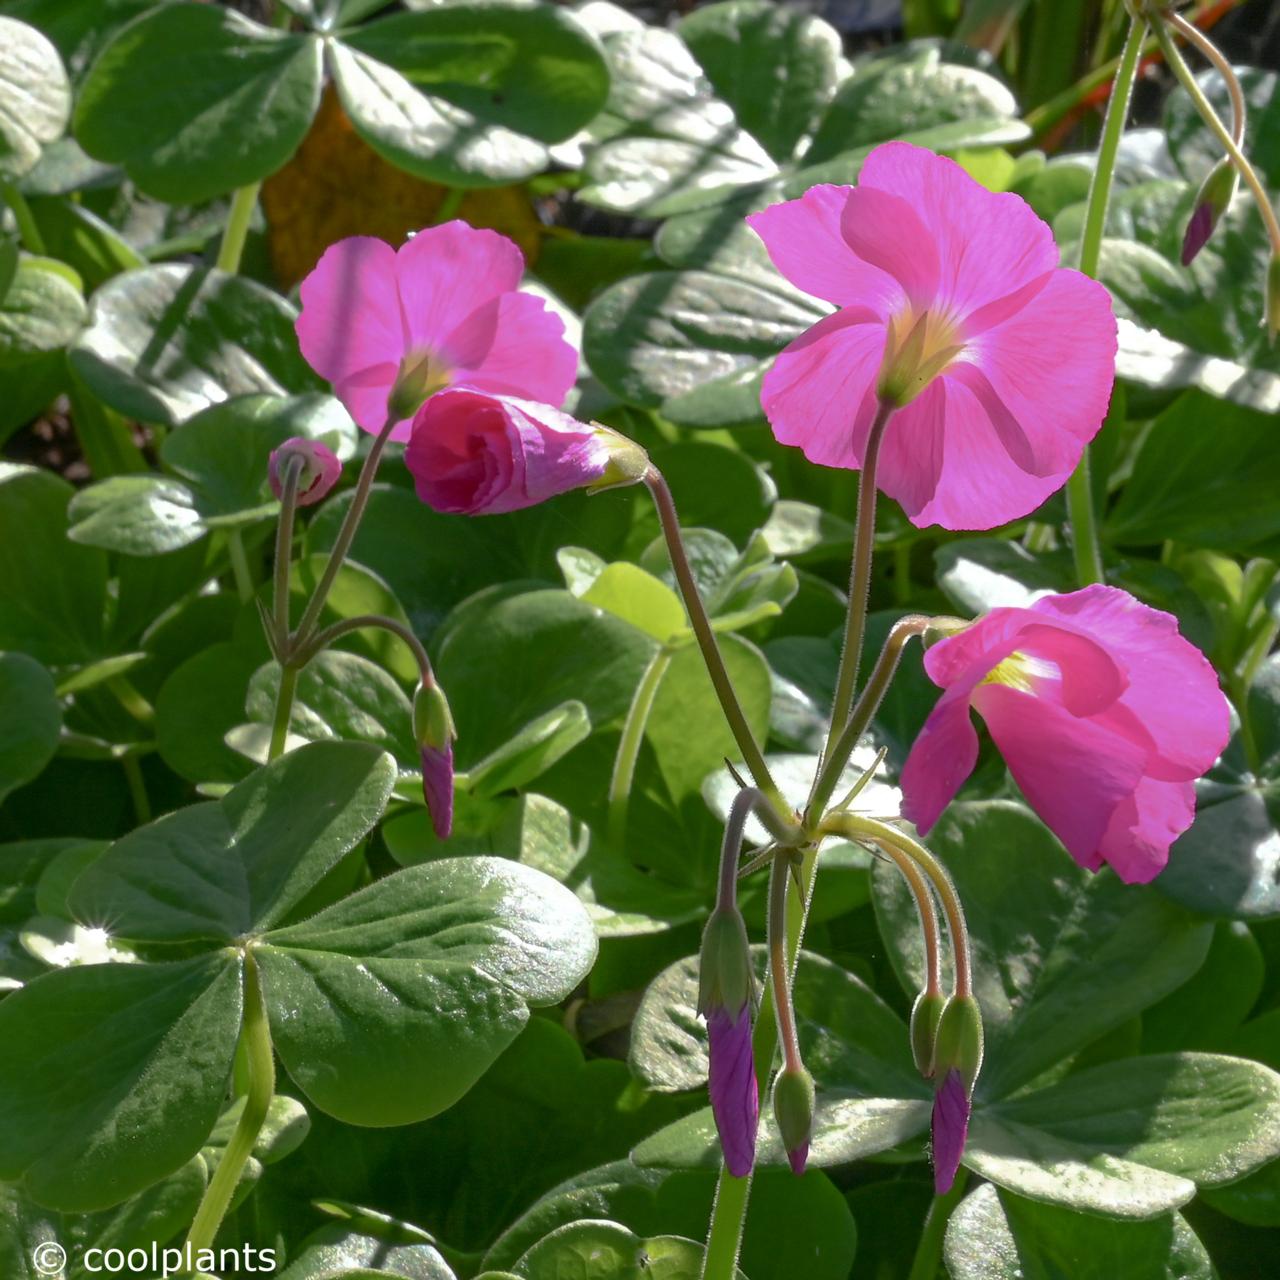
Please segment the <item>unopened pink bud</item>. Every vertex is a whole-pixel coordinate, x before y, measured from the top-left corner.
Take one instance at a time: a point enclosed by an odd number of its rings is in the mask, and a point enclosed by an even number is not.
[[[271,453],[269,458],[268,477],[273,494],[278,498],[283,498],[283,481],[290,460],[296,458],[302,459],[296,499],[298,506],[312,505],[322,500],[335,486],[342,474],[342,464],[333,451],[318,441],[303,437],[292,437]]]
[[[971,1110],[971,1099],[960,1070],[949,1070],[935,1096],[931,1120],[932,1154],[936,1194],[941,1195],[951,1190],[964,1150]]]

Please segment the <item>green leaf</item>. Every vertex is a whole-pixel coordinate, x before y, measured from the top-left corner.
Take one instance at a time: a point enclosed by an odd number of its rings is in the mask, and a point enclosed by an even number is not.
[[[344,108],[360,136],[387,159],[419,177],[452,185],[479,186],[517,181],[543,169],[550,160],[546,144],[561,141],[589,122],[603,104],[608,82],[604,60],[596,42],[571,14],[555,7],[487,0],[462,6],[434,6],[419,12],[396,14],[360,28],[329,46],[330,67]]]
[[[280,1280],[372,1280],[384,1277],[402,1277],[406,1280],[454,1280],[454,1274],[435,1247],[424,1242],[406,1243],[393,1242],[354,1231],[342,1225],[332,1223],[309,1235],[288,1267],[278,1275]]]
[[[326,742],[304,746],[251,775],[220,800],[186,807],[138,829],[118,841],[79,878],[68,899],[77,920],[108,925],[114,935],[135,940],[176,941],[191,939],[231,940],[272,927],[360,840],[380,816],[394,781],[394,764],[386,754],[362,743]]]
[[[382,667],[358,654],[327,649],[313,658],[299,674],[288,731],[310,742],[332,739],[371,743],[390,753],[401,764],[414,769],[421,761],[412,728],[412,705],[398,683]],[[260,668],[249,684],[245,706],[249,719],[264,727],[273,724],[281,669],[274,661]]]
[[[809,1164],[816,1169],[883,1152],[921,1134],[928,1126],[932,1088],[918,1076],[912,1061],[907,1030],[897,1015],[857,977],[806,951],[797,970],[793,997],[802,1052],[817,1084],[817,1105]],[[663,1087],[692,1087],[706,1072],[705,1030],[695,1012],[697,995],[696,960],[690,957],[656,980],[661,984],[647,1010],[648,1025],[638,1042],[632,1064],[648,1082],[673,1082]],[[679,1168],[716,1167],[721,1154],[709,1108],[684,1118],[639,1144],[631,1158],[642,1167]],[[785,1166],[786,1156],[770,1116],[762,1111],[757,1164]]]
[[[85,322],[86,310],[80,289],[69,277],[67,269],[52,259],[22,254],[10,287],[0,297],[0,366],[25,366],[46,353],[59,351],[75,339]]]
[[[11,791],[38,776],[56,752],[62,723],[61,709],[51,676],[39,663],[21,653],[0,653],[0,705],[5,709],[0,725],[0,802]]]
[[[458,730],[457,757],[462,769],[481,760],[533,719],[569,701],[581,701],[595,730],[624,716],[654,643],[635,628],[561,590],[535,590],[513,595],[498,588],[477,594],[455,611],[442,629],[438,642],[437,674],[448,693]]]
[[[323,385],[299,354],[293,326],[297,311],[277,294],[252,281],[209,268],[167,264],[125,273],[109,281],[94,294],[89,323],[71,351],[72,364],[98,397],[128,417],[173,425],[231,396],[263,392],[275,395],[323,390]]]
[[[49,666],[86,662],[103,656],[107,580],[105,556],[99,551],[68,544],[66,511],[72,488],[49,471],[0,462],[0,649],[22,650]]]
[[[1128,1218],[1152,1218],[1190,1201],[1198,1184],[1212,1186],[1237,1180],[1280,1154],[1280,1075],[1257,1063],[1217,1055],[1182,1053],[1126,1059],[1085,1070],[1045,1089],[975,1111],[964,1162],[986,1179],[1020,1194],[1088,1212]]]
[[[1275,545],[1280,537],[1280,519],[1270,478],[1280,470],[1280,440],[1275,431],[1275,416],[1233,404],[1219,402],[1200,391],[1185,392],[1157,417],[1144,437],[1128,480],[1107,519],[1106,530],[1109,539],[1122,544],[1156,544],[1174,538],[1192,545],[1245,553],[1261,542]]]
[[[990,538],[963,538],[940,545],[934,553],[938,584],[949,599],[962,614],[976,616],[998,607],[1028,607],[1042,595],[1068,590],[1073,584],[1071,559],[1067,553],[1034,554],[1017,542]]]
[[[570,892],[543,874],[505,860],[474,857],[445,860],[403,870],[376,882],[303,923],[269,933],[257,948],[274,1041],[291,1076],[318,1107],[346,1122],[376,1126],[411,1123],[439,1113],[457,1101],[516,1037],[529,1018],[529,1007],[557,1003],[583,979],[595,957],[596,939],[585,912]]]
[[[583,1221],[558,1228],[528,1251],[515,1265],[515,1275],[523,1280],[558,1280],[570,1276],[591,1280],[697,1280],[702,1275],[703,1245],[673,1235],[642,1239],[620,1224],[604,1221]],[[735,1268],[735,1276],[743,1280],[741,1271]]]
[[[1171,847],[1168,866],[1155,883],[1160,891],[1194,911],[1246,920],[1262,919],[1280,914],[1280,884],[1275,873],[1277,844],[1280,840],[1280,657],[1273,657],[1263,664],[1248,694],[1248,716],[1258,755],[1257,768],[1249,764],[1242,736],[1238,730],[1217,765],[1196,785],[1197,809],[1194,824]]]
[[[160,555],[197,542],[208,531],[196,509],[192,490],[178,481],[151,474],[114,476],[77,493],[67,511],[72,522],[68,535],[74,542],[134,556]]]
[[[42,147],[62,136],[71,108],[71,87],[57,50],[47,37],[34,27],[8,16],[0,16],[0,177],[14,178],[28,172],[39,159]]]
[[[34,1199],[60,1209],[93,1210],[116,1204],[183,1166],[202,1146],[215,1122],[230,1074],[241,1014],[240,960],[214,955],[161,965],[95,965],[55,970],[0,1001],[0,1032],[11,1049],[0,1064],[0,1174],[7,1179],[21,1179]]]
[[[672,589],[643,569],[628,562],[616,562],[607,566],[578,597],[588,603],[599,607],[635,626],[662,645],[688,628],[683,603]]]
[[[161,6],[130,23],[101,51],[80,90],[75,115],[75,135],[90,156],[123,166],[140,188],[161,201],[197,204],[270,176],[290,158],[302,140],[320,103],[323,42],[313,34],[294,35],[258,24],[223,6],[179,3]]]
[[[536,718],[466,772],[467,789],[479,798],[489,797],[524,786],[536,778],[589,736],[591,724],[586,707],[581,702],[570,700]]]
[[[81,277],[90,292],[115,274],[145,266],[145,258],[109,223],[81,204],[61,197],[35,197],[28,201],[47,253],[69,264]]]
[[[928,845],[950,870],[964,904],[973,943],[975,991],[984,1013],[987,1053],[975,1094],[982,1099],[1006,1096],[1180,986],[1202,965],[1213,931],[1151,890],[1124,885],[1109,869],[1095,874],[1078,867],[1037,819],[1017,803],[990,801],[952,804],[930,836]],[[872,871],[877,915],[890,955],[907,991],[913,995],[922,985],[922,945],[913,903],[895,868],[879,862]]]
[[[1074,1280],[1109,1280],[1122,1276],[1127,1280],[1214,1280],[1215,1272],[1207,1251],[1179,1213],[1142,1222],[1123,1222],[1067,1210],[1025,1199],[986,1184],[962,1201],[947,1226],[944,1258],[952,1280],[1050,1280],[1069,1275]]]

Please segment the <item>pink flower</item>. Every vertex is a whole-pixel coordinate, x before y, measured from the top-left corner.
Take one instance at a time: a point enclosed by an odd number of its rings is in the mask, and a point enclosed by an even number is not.
[[[904,814],[923,834],[931,828],[974,766],[979,747],[969,708],[978,710],[1028,802],[1081,865],[1096,871],[1106,861],[1129,883],[1149,881],[1165,866],[1171,842],[1190,825],[1194,815],[1194,781],[1213,764],[1229,737],[1228,708],[1211,665],[1179,632],[1173,616],[1144,606],[1122,589],[1092,586],[1070,594],[1043,597],[1028,608],[999,608],[928,650],[923,661],[931,679],[945,690],[909,753],[901,778]]]
[[[709,1094],[726,1167],[734,1177],[745,1177],[753,1167],[758,1124],[759,1098],[752,1049],[752,1023],[748,1006],[744,1005],[735,1013],[719,1005],[707,1012],[709,1047]]]
[[[958,1069],[951,1069],[935,1094],[931,1123],[932,1151],[936,1195],[943,1195],[951,1189],[963,1154],[971,1110],[971,1101],[961,1073]]]
[[[887,427],[877,471],[879,487],[900,503],[914,524],[973,530],[993,527],[1032,511],[1066,480],[1106,414],[1118,342],[1109,294],[1100,284],[1060,266],[1051,231],[1018,196],[988,192],[952,161],[906,143],[888,143],[867,156],[856,188],[825,185],[748,218],[780,271],[797,287],[840,307],[787,346],[764,379],[762,404],[780,443],[800,446],[811,462],[859,469],[880,395],[900,406]]]
[[[507,512],[531,506],[563,492],[603,481],[613,455],[604,433],[546,404],[459,388],[436,394],[423,405],[414,419],[405,458],[420,499],[438,511],[474,515]]]
[[[390,435],[393,440],[408,439],[410,417],[422,398],[446,386],[460,385],[560,404],[576,378],[577,356],[563,336],[563,324],[538,297],[516,291],[525,267],[518,247],[501,235],[456,221],[422,230],[397,250],[375,237],[351,237],[330,246],[301,285],[302,310],[295,325],[302,353],[314,369],[330,382],[358,425],[375,434],[383,427],[389,411],[389,397],[398,380],[406,414]]]
[[[298,507],[312,505],[322,500],[332,489],[341,477],[342,463],[328,447],[317,441],[303,437],[293,437],[269,454],[268,481],[273,494],[278,498],[283,498],[283,476],[288,458],[296,456],[301,457],[303,466],[300,476],[296,499]]]

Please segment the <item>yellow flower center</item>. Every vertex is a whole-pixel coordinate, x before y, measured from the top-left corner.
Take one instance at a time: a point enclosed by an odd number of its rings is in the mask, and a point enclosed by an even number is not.
[[[1040,681],[1058,676],[1060,671],[1054,664],[1020,651],[1014,651],[983,677],[979,685],[1001,684],[1029,693],[1037,693]]]
[[[397,418],[409,418],[433,394],[448,387],[452,380],[453,368],[437,353],[428,349],[411,351],[402,358],[398,375],[389,397],[389,408]]]
[[[917,313],[909,306],[893,316],[889,323],[887,341],[877,384],[877,394],[881,400],[902,407],[912,400],[962,352],[964,346],[957,323],[949,315],[929,310]]]

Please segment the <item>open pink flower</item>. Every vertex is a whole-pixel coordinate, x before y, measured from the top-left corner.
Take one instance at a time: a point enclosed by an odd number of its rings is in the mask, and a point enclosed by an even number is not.
[[[331,245],[301,285],[302,310],[295,325],[302,353],[314,369],[330,382],[356,422],[370,432],[379,432],[387,419],[389,394],[398,381],[420,393],[391,435],[392,440],[407,440],[412,412],[422,397],[447,386],[460,385],[560,404],[576,378],[577,355],[564,338],[562,321],[537,297],[516,291],[525,267],[520,250],[506,237],[456,220],[422,230],[397,250],[375,237],[351,237]]]
[[[1118,342],[1110,298],[1103,286],[1060,265],[1051,231],[1018,196],[988,192],[951,160],[902,142],[876,148],[864,162],[857,187],[815,186],[799,199],[775,205],[748,218],[780,271],[797,287],[840,307],[787,346],[764,379],[762,404],[779,442],[799,446],[813,463],[858,470],[881,393],[899,406],[886,431],[878,465],[878,486],[901,503],[913,523],[959,529],[986,529],[1031,512],[1066,480],[1106,414]]]
[[[1170,843],[1190,825],[1194,815],[1194,780],[1212,766],[1229,734],[1228,708],[1214,672],[1204,656],[1178,633],[1175,617],[1143,605],[1121,589],[1094,585],[1070,594],[1043,597],[1028,608],[999,608],[928,650],[923,663],[931,679],[945,690],[910,751],[901,777],[904,815],[924,833],[931,828],[974,766],[979,747],[969,708],[978,710],[1028,802],[1081,865],[1095,871],[1108,862],[1126,882],[1148,882],[1166,865]]]
[[[545,404],[458,388],[436,394],[423,405],[414,419],[405,458],[420,499],[438,511],[471,515],[507,512],[533,505],[565,491],[601,482],[609,468],[612,455],[606,433]]]

